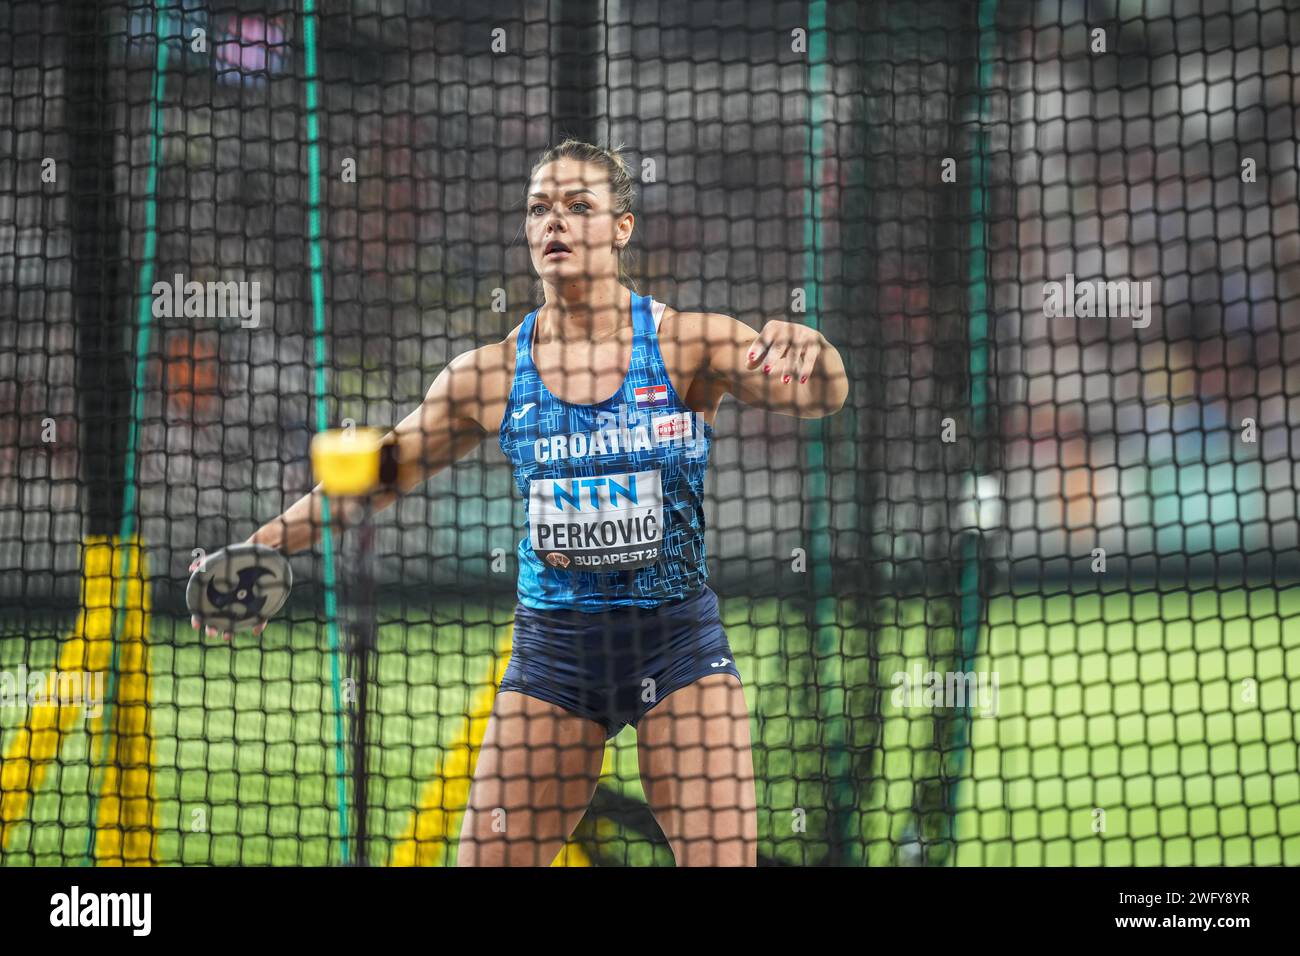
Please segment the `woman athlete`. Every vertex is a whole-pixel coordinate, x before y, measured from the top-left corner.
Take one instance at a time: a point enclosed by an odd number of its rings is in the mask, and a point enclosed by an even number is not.
[[[534,168],[527,190],[526,235],[532,264],[541,280],[545,301],[502,341],[462,353],[438,374],[422,403],[386,439],[399,447],[397,487],[375,497],[381,509],[496,435],[527,507],[527,532],[518,545],[519,576],[512,653],[481,745],[460,838],[458,865],[548,865],[586,812],[600,773],[605,744],[627,724],[636,726],[640,771],[646,798],[680,865],[755,865],[757,822],[749,717],[740,678],[720,620],[717,596],[705,583],[703,482],[717,408],[727,393],[752,406],[807,419],[829,415],[842,407],[848,390],[839,353],[814,328],[770,320],[759,333],[728,315],[677,312],[625,286],[624,251],[633,233],[632,182],[619,153],[571,140],[547,151]],[[319,532],[321,491],[318,487],[249,539],[291,553],[313,545]]]

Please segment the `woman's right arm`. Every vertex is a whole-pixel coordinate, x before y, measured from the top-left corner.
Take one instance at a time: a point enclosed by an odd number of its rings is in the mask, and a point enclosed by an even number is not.
[[[374,512],[386,508],[400,497],[476,448],[488,433],[481,423],[483,403],[481,399],[485,355],[493,346],[464,352],[451,361],[435,379],[421,404],[400,422],[384,439],[384,443],[397,445],[397,477],[393,488],[376,491],[371,500]],[[319,484],[279,516],[264,525],[247,540],[252,543],[265,544],[289,555],[315,545],[323,526],[321,511],[323,494]],[[346,522],[348,516],[338,514],[337,508],[331,517]]]

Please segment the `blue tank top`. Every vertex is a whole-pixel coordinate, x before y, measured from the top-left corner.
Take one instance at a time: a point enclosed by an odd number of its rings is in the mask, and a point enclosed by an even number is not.
[[[514,378],[500,430],[500,442],[524,502],[524,535],[518,545],[518,601],[526,607],[594,612],[617,606],[652,607],[696,593],[707,580],[704,541],[704,482],[713,430],[676,394],[659,348],[655,317],[663,307],[635,293],[630,296],[634,333],[630,365],[622,385],[610,398],[589,406],[565,402],[545,388],[531,355],[538,310],[529,314],[519,327]]]

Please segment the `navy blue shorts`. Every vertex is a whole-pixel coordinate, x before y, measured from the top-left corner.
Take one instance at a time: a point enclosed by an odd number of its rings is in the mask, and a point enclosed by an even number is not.
[[[712,674],[725,673],[740,678],[720,617],[717,596],[707,585],[690,597],[653,608],[613,608],[597,613],[539,610],[520,604],[516,608],[511,658],[500,686],[501,691],[514,691],[552,703],[602,725],[607,739],[616,736],[626,724],[636,725],[640,718],[671,693]]]

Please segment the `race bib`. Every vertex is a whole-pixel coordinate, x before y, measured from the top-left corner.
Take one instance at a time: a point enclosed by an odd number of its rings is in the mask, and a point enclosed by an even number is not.
[[[663,495],[659,470],[634,473],[557,479],[533,479],[529,489],[530,544],[547,567],[575,571],[632,570],[657,563],[663,531]]]

